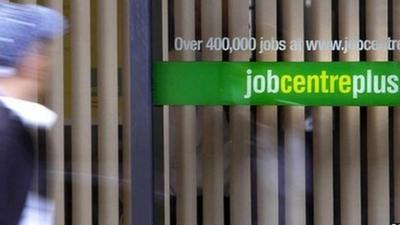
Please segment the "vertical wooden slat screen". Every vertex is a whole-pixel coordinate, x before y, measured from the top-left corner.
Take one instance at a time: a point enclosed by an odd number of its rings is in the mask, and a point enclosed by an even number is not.
[[[328,225],[333,225],[334,220],[333,215],[333,126],[332,107],[314,107],[312,115],[313,119],[313,177],[314,217],[314,224],[319,225],[325,224]],[[311,8],[312,14],[312,26],[311,31],[313,40],[332,40],[332,17],[331,0],[317,0],[312,2]],[[313,55],[313,60],[326,62],[332,60],[332,52],[328,50],[315,51]]]
[[[340,220],[342,225],[361,225],[361,173],[360,150],[360,112],[359,107],[341,107],[340,110],[340,171],[340,212],[341,218]],[[357,0],[339,0],[339,39],[358,40],[360,36],[359,1]],[[360,57],[358,50],[352,50],[345,54],[341,51],[340,56],[340,60],[345,61],[359,61]]]
[[[99,131],[98,141],[99,145],[98,163],[99,169],[99,221],[100,225],[117,224],[119,219],[119,203],[118,199],[119,195],[118,144],[118,82],[117,39],[117,2],[108,0],[97,0],[97,15],[102,15],[97,17],[98,22],[97,37],[98,44],[97,48],[98,54],[98,100],[99,106],[98,111],[99,123],[98,127]]]
[[[230,169],[230,209],[231,225],[251,225],[251,200],[250,147],[250,107],[246,106],[232,106],[230,109],[230,130],[232,146],[230,152],[231,156]],[[250,4],[249,0],[228,0],[228,29],[230,38],[247,38],[251,36],[250,31],[250,27],[249,10]],[[230,56],[230,61],[249,61],[251,57],[251,51],[241,51],[239,52],[233,52]]]
[[[394,154],[393,158],[394,166],[393,170],[394,180],[394,221],[400,221],[400,164],[395,162],[400,162],[400,137],[399,139],[400,131],[400,108],[395,106],[394,111],[394,119],[393,123],[394,130],[393,134],[394,146]],[[400,40],[400,1],[393,1],[393,39]],[[400,51],[394,51],[393,58],[394,61],[400,61]]]
[[[197,207],[196,162],[196,141],[197,137],[196,126],[196,108],[193,106],[181,106],[174,109],[177,122],[176,121],[177,163],[177,185],[176,189],[177,207],[177,225],[184,225],[188,224],[193,225],[197,225]],[[195,0],[177,0],[174,2],[175,26],[175,37],[181,37],[187,40],[195,40]],[[176,59],[184,61],[191,61],[195,60],[195,53],[191,51],[183,51],[177,54]]]
[[[131,104],[130,106],[131,98],[131,93],[130,86],[131,82],[130,75],[131,77],[130,60],[131,60],[130,53],[130,35],[128,31],[130,30],[129,15],[129,0],[123,0],[121,4],[122,8],[121,10],[123,14],[122,19],[122,31],[118,33],[122,35],[122,54],[123,58],[122,63],[122,85],[123,107],[122,119],[123,137],[123,152],[122,156],[123,176],[122,192],[123,210],[123,225],[131,225],[131,166],[131,112]]]
[[[257,107],[256,117],[257,147],[257,220],[260,225],[279,225],[279,210],[278,167],[278,118],[276,106]],[[277,0],[255,0],[256,17],[255,26],[257,39],[264,38],[264,40],[277,40]],[[262,54],[257,54],[257,61],[277,61],[277,51],[267,51]]]
[[[48,196],[54,200],[56,209],[55,222],[56,225],[64,225],[65,221],[65,214],[64,212],[65,208],[64,185],[65,181],[64,178],[65,174],[64,163],[64,90],[64,50],[63,39],[61,38],[54,41],[52,48],[52,56],[51,79],[49,91],[47,98],[49,106],[58,116],[57,121],[53,128],[48,132],[47,159],[48,165],[47,169],[48,179]],[[48,6],[62,13],[63,11],[63,0],[48,0]]]
[[[367,111],[367,129],[368,175],[368,225],[390,224],[389,181],[389,152],[388,107],[369,107]],[[366,0],[366,38],[369,40],[378,40],[383,41],[388,38],[388,0],[378,1]],[[388,52],[385,50],[367,51],[367,60],[372,61],[388,61]]]
[[[44,99],[48,106],[58,114],[58,119],[56,125],[46,133],[46,167],[47,172],[46,189],[49,200],[54,201],[56,210],[55,225],[63,225],[71,218],[65,218],[72,215],[71,224],[77,225],[81,224],[91,225],[93,218],[101,224],[120,224],[119,180],[118,103],[118,56],[122,58],[122,92],[124,105],[122,109],[123,132],[122,175],[124,181],[121,185],[121,197],[123,214],[122,224],[131,224],[130,169],[130,153],[131,149],[130,130],[130,56],[129,14],[128,0],[121,2],[114,0],[79,1],[75,0],[14,0],[10,2],[29,4],[43,4],[63,13],[64,9],[71,10],[69,25],[69,30],[71,34],[71,56],[69,52],[68,45],[64,46],[64,38],[53,41],[51,48],[50,87]],[[98,198],[93,201],[92,193],[94,189],[92,167],[93,163],[92,152],[92,118],[91,113],[92,75],[91,51],[93,47],[97,47],[98,74],[97,78],[98,84],[97,89],[99,106],[97,111],[99,129],[98,144],[99,148],[98,163],[99,179]],[[71,60],[70,70],[72,90],[66,90],[71,93],[71,149],[72,199],[64,199],[68,194],[69,179],[65,179],[65,160],[64,155],[68,155],[63,148],[70,144],[65,142],[65,124],[69,125],[69,119],[64,120],[64,104],[70,107],[64,96],[64,78],[67,82],[69,74],[64,75],[64,59]],[[122,24],[123,30],[119,33],[117,8],[119,3],[123,7]],[[39,181],[35,176],[33,187],[33,191],[39,193],[39,182],[44,182],[44,178]],[[40,137],[35,129],[33,133],[36,144],[40,148],[44,143],[38,143]],[[96,30],[95,39],[98,46],[91,46],[91,33]],[[118,34],[122,35],[121,51],[121,55],[118,55]],[[97,15],[95,19],[90,12],[96,4]],[[96,20],[97,28],[91,29],[91,19]],[[72,212],[69,211],[68,202],[72,202]]]
[[[223,110],[222,106],[205,106],[200,108],[202,129],[202,136],[201,140],[202,144],[203,164],[202,167],[203,171],[202,175],[203,181],[203,211],[204,225],[224,225],[224,159],[223,136],[224,131],[223,126]],[[207,40],[212,37],[217,38],[222,38],[222,0],[203,0],[201,3],[201,23],[202,39]],[[218,51],[209,51],[203,50],[202,55],[202,60],[217,61],[222,61],[222,52]]]
[[[284,121],[284,139],[285,191],[285,218],[286,224],[301,225],[305,225],[306,221],[305,178],[305,142],[304,119],[304,107],[284,107],[283,111]],[[303,1],[293,0],[282,0],[282,11],[278,13],[285,14],[282,17],[282,31],[283,39],[288,42],[292,40],[304,40],[304,8]],[[288,61],[304,61],[304,51],[302,50],[295,51],[289,50],[283,51],[283,60]]]
[[[71,44],[72,60],[71,64],[72,70],[72,85],[74,89],[72,93],[72,158],[72,221],[74,225],[92,225],[92,184],[91,180],[92,174],[91,134],[91,83],[90,76],[91,72],[90,39],[90,0],[71,0]]]

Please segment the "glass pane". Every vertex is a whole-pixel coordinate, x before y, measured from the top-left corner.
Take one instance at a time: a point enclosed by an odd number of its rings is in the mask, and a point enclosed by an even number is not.
[[[396,24],[397,3],[390,1],[381,2],[352,0],[348,1],[248,0],[171,0],[153,4],[153,77],[155,128],[154,140],[155,148],[156,224],[172,225],[201,224],[207,225],[298,224],[387,224],[400,220],[397,166],[395,161],[398,157],[397,142],[397,108],[383,102],[384,96],[371,94],[375,99],[366,98],[364,103],[353,99],[350,104],[339,103],[339,96],[308,93],[301,97],[285,98],[275,97],[274,89],[266,80],[268,67],[285,72],[276,76],[280,80],[286,73],[300,76],[300,72],[309,72],[317,67],[322,71],[337,72],[340,67],[330,62],[358,62],[354,64],[343,64],[344,70],[352,71],[353,66],[368,70],[360,61],[395,61],[399,55],[393,49],[373,50],[362,47],[334,47],[337,43],[346,41],[355,43],[384,42],[389,38],[396,39],[398,35]],[[289,62],[322,62],[303,70],[299,69],[306,63],[293,64]],[[246,87],[252,87],[254,99],[244,100]],[[311,46],[316,42],[329,44],[327,48]],[[257,81],[257,74],[262,68],[263,73]],[[397,74],[395,69],[389,73]]]

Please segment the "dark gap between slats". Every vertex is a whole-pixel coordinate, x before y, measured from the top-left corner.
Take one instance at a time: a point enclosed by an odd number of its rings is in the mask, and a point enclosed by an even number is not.
[[[388,36],[389,38],[393,38],[393,0],[388,0]],[[389,50],[388,52],[389,56],[389,61],[393,61],[393,50]]]
[[[367,180],[368,176],[367,171],[367,107],[360,107],[360,149],[361,179],[361,223],[364,225],[368,225],[368,193]],[[366,40],[366,0],[360,0],[359,4],[360,4],[359,10],[360,10],[359,14],[360,18],[360,40]],[[362,50],[360,53],[360,61],[366,61],[366,50]]]
[[[305,155],[306,183],[306,224],[314,224],[314,200],[313,189],[314,191],[313,184],[314,184],[313,179],[314,174],[313,159],[313,149],[314,151],[313,144],[313,127],[311,127],[311,130],[305,131]],[[312,120],[312,112],[313,108],[309,107],[305,107],[305,120],[310,119]]]
[[[38,191],[39,195],[46,196],[48,196],[47,189],[48,180],[48,173],[53,173],[58,172],[56,171],[48,171],[47,150],[47,141],[46,130],[42,128],[38,128],[37,131],[37,140],[35,140],[39,143],[35,146],[38,146],[37,153],[36,151],[38,161],[36,166],[38,169],[36,170],[37,176]],[[52,175],[53,174],[49,174],[51,177]]]
[[[361,107],[360,110],[360,153],[361,175],[361,224],[369,225],[368,224],[368,194],[367,177],[368,179],[367,170],[367,107]]]
[[[279,204],[278,208],[279,216],[279,225],[286,225],[285,212],[285,174],[284,151],[284,132],[283,125],[284,117],[283,113],[284,111],[284,107],[278,105],[277,112],[277,120],[278,153],[278,188]],[[282,22],[283,14],[283,10],[282,1],[277,0],[277,40],[283,40]],[[283,61],[283,51],[277,51],[277,61]]]
[[[331,4],[332,12],[331,18],[332,24],[332,40],[339,40],[339,4],[338,0],[332,0]],[[332,61],[339,61],[339,52],[340,51],[336,50],[332,52]]]
[[[201,12],[201,0],[195,0],[195,40],[202,40],[202,35]],[[201,61],[202,59],[202,50],[195,52],[196,57],[196,61],[199,60]],[[197,106],[196,108],[198,108]],[[199,225],[201,225],[200,223]]]
[[[228,16],[229,18],[228,11],[228,0],[222,0],[222,11],[223,9],[222,16],[222,26],[223,24],[222,31],[222,37],[228,37],[229,35]],[[222,56],[223,57],[223,61],[229,61],[229,51],[223,51]]]
[[[222,0],[222,37],[228,37],[229,33],[228,19],[229,15],[228,14],[228,0]],[[229,196],[224,196],[224,223],[225,225],[229,225],[231,224],[230,219],[231,218],[230,213],[230,204],[231,204]],[[226,118],[226,121],[228,125],[230,122],[230,111],[228,106],[223,106],[224,118]],[[225,61],[229,61],[229,52],[223,50],[222,55],[222,60]],[[229,131],[229,129],[226,134],[223,135],[228,137],[230,136]]]
[[[332,151],[333,157],[333,189],[334,211],[334,224],[336,225],[340,225],[341,223],[341,217],[340,208],[341,204],[340,199],[341,194],[340,187],[340,107],[334,107],[333,110],[333,153]]]
[[[120,190],[122,190],[122,186],[124,181],[123,174],[123,165],[124,167],[123,160],[124,155],[123,152],[124,148],[123,147],[123,141],[124,143],[123,134],[123,125],[119,124],[118,125],[118,161],[119,165],[118,172],[119,170],[119,175],[118,179],[119,179]],[[122,191],[120,191],[119,196],[119,217],[123,217],[123,213],[124,207],[128,206],[124,205]],[[161,157],[162,162],[159,164],[164,167],[163,159],[164,159],[162,154]],[[161,210],[162,215],[161,213],[162,218],[165,218],[164,214],[164,210]],[[164,179],[161,179],[162,184],[164,187]],[[160,136],[160,137],[164,137],[164,136],[163,132]],[[164,197],[162,203],[164,206]],[[162,151],[165,148],[161,148]],[[167,194],[169,193],[163,193],[165,194],[163,195]]]
[[[195,40],[201,40],[202,38],[202,26],[201,21],[202,23],[201,12],[201,0],[194,0],[195,8],[195,16]],[[196,191],[196,197],[197,201],[196,203],[197,209],[196,214],[197,212],[197,224],[199,225],[203,225],[203,207],[204,191],[203,193],[204,188],[203,184],[196,184],[198,185],[202,185],[201,188],[201,193],[200,193]],[[195,54],[195,61],[202,61],[202,51],[196,51]],[[200,107],[194,106],[196,109],[196,117],[195,117],[198,121],[199,117],[199,112],[201,105]],[[199,173],[199,171],[196,171],[196,177]]]
[[[332,155],[333,163],[332,161],[333,171],[333,211],[334,219],[333,223],[336,225],[341,225],[341,212],[340,208],[341,204],[340,199],[340,142],[340,107],[333,107],[333,122],[332,120],[333,126],[333,150]],[[331,6],[332,10],[332,40],[339,40],[339,4],[338,0],[332,0]],[[337,50],[332,52],[332,61],[339,61],[339,51]]]
[[[314,171],[313,162],[313,118],[312,114],[313,114],[314,107],[309,107],[305,106],[305,116],[304,120],[305,126],[305,169],[306,207],[306,224],[314,225],[314,198],[313,191],[314,193],[313,180]],[[312,24],[314,19],[312,16],[312,5],[311,7],[304,4],[304,36],[304,40],[309,40],[313,39],[313,28]],[[308,51],[304,48],[304,61],[313,61],[315,58],[315,52]]]
[[[390,221],[395,224],[395,216],[394,189],[394,141],[393,143],[394,137],[394,108],[390,106],[389,111],[389,172],[390,202]]]
[[[169,44],[168,49],[170,51],[174,49],[175,30],[174,15],[174,0],[169,0],[168,3],[168,46]]]
[[[64,155],[65,165],[65,169],[64,178],[65,182],[64,186],[65,190],[65,224],[72,224],[72,174],[71,176],[72,170],[72,154],[71,156],[72,149],[71,130],[71,126],[66,125],[65,127],[64,125],[65,144]]]
[[[257,116],[256,114],[257,110],[257,106],[250,106],[250,117],[251,125],[250,123],[251,128],[250,132],[251,145],[250,149],[251,149],[251,189],[251,225],[257,225],[258,221],[257,219],[258,217],[257,204],[258,206],[257,197],[257,152]],[[256,18],[255,9],[256,5],[255,0],[250,0],[249,3],[250,3],[249,7],[250,15],[251,37],[256,37],[256,22],[255,24]],[[252,51],[251,61],[256,61],[256,51]]]
[[[98,125],[93,125],[91,126],[92,136],[92,166],[91,164],[92,172],[91,176],[92,182],[92,220],[94,225],[99,224],[99,205],[98,207],[99,199],[98,201],[99,193],[99,185],[98,160],[98,156],[99,150],[98,141],[97,141],[99,136],[98,131]]]
[[[251,143],[251,218],[251,223],[252,225],[256,225],[257,223],[257,141],[256,128],[257,124],[256,113],[256,107],[252,106],[250,109],[251,131],[250,136],[251,134],[251,139],[250,137]]]
[[[282,107],[278,107],[278,161],[278,181],[279,209],[279,225],[285,225],[285,173],[284,152],[284,130],[283,126],[284,114],[283,116],[284,108]]]
[[[168,43],[169,47],[168,50],[170,51],[174,49],[175,29],[175,24],[174,17],[175,13],[174,10],[175,6],[175,2],[174,0],[170,0],[169,2],[168,0]],[[170,220],[171,225],[176,225],[177,223],[177,211],[176,207],[177,203],[176,200],[176,196],[175,196],[170,193]]]
[[[359,11],[360,22],[359,26],[360,30],[360,40],[363,40],[363,42],[366,38],[366,0],[359,0],[359,7],[360,13]],[[365,50],[361,50],[360,53],[360,61],[366,61],[366,52]]]
[[[389,107],[389,181],[390,193],[390,221],[394,223],[395,221],[395,214],[394,191],[395,193],[394,186],[394,132],[394,107]],[[393,38],[393,23],[394,25],[393,16],[393,0],[388,0],[388,37]],[[389,51],[389,61],[394,61],[394,51]]]

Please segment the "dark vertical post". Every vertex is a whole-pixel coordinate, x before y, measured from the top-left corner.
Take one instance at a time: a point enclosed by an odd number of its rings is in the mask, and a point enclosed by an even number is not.
[[[131,60],[131,88],[132,142],[132,167],[132,225],[153,225],[153,171],[152,136],[152,112],[151,89],[151,44],[150,29],[151,19],[150,0],[130,0],[130,6]]]

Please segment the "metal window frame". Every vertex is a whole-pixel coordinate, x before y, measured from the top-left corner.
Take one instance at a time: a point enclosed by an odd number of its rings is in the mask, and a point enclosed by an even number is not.
[[[131,177],[132,185],[131,189],[132,193],[131,201],[132,207],[132,225],[154,225],[154,194],[153,167],[152,118],[151,70],[151,62],[152,58],[151,49],[151,0],[130,0],[129,11],[130,9],[130,35],[131,67],[131,127],[132,131],[131,138],[132,142],[131,147]]]

